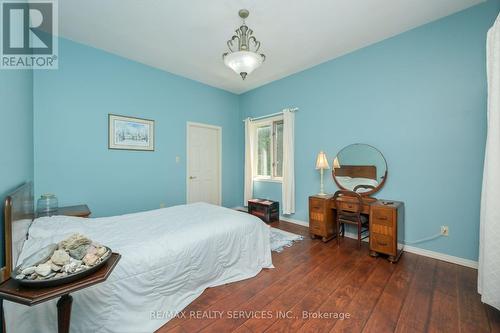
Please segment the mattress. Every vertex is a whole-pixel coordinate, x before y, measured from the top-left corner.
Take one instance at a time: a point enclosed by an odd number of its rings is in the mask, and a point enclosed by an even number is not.
[[[272,268],[270,241],[270,228],[258,218],[248,214],[204,203],[197,203],[126,215],[91,219],[64,216],[44,217],[35,220],[29,230],[29,238],[25,243],[18,262],[40,248],[51,243],[57,243],[77,231],[121,254],[122,258],[107,281],[72,294],[73,304],[70,332],[153,332],[172,318],[208,288],[253,277],[264,268]],[[57,332],[56,299],[31,307],[4,301],[7,332]]]

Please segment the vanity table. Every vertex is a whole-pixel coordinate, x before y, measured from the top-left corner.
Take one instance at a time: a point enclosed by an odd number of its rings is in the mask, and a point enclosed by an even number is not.
[[[354,144],[345,148],[334,158],[332,175],[337,186],[343,190],[354,191],[362,196],[361,214],[368,217],[370,237],[369,241],[370,255],[375,256],[382,254],[387,255],[388,261],[397,262],[403,250],[398,249],[398,240],[403,239],[404,231],[404,203],[399,201],[377,199],[370,196],[383,186],[387,178],[387,166],[384,156],[376,149],[368,145]],[[314,195],[309,197],[309,229],[312,238],[321,237],[322,242],[327,242],[337,236],[337,206],[343,211],[357,211],[358,204],[354,197],[341,197],[333,201],[333,194],[326,195]]]
[[[388,255],[388,260],[394,262],[398,260],[401,252],[398,248],[398,235],[404,235],[404,202],[380,200],[372,198],[363,198],[362,214],[369,216],[370,244],[370,255],[375,256],[382,254]],[[333,194],[323,196],[315,195],[309,197],[309,229],[312,238],[320,237],[324,243],[336,237],[336,203],[332,200]],[[351,210],[348,208],[354,206],[347,198],[342,203],[344,210]]]

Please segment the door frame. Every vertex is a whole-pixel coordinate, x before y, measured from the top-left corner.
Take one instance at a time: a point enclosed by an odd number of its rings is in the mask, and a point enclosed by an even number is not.
[[[203,123],[187,121],[186,126],[186,204],[189,203],[189,151],[190,143],[189,136],[191,127],[199,127],[204,128],[213,129],[217,130],[218,134],[218,147],[219,151],[218,166],[218,185],[219,191],[218,206],[222,205],[222,127]]]

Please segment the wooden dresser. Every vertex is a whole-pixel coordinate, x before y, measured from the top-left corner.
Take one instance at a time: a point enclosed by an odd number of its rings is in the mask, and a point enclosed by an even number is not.
[[[404,203],[395,201],[383,200],[379,200],[369,197],[365,197],[362,209],[362,214],[369,216],[370,232],[370,255],[377,256],[380,254],[386,254],[391,262],[398,261],[401,252],[398,248],[398,239],[401,239],[404,234]],[[312,238],[321,237],[322,241],[326,242],[336,237],[336,207],[335,203],[332,199],[333,195],[319,196],[309,196],[309,225],[310,233]],[[346,199],[341,202],[343,210],[349,210],[351,203]]]

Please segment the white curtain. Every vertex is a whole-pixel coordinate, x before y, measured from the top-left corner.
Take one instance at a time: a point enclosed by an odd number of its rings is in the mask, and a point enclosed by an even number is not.
[[[295,214],[295,187],[294,164],[294,122],[295,114],[289,109],[285,109],[283,112],[283,170],[282,193],[282,208],[283,214]]]
[[[480,229],[479,266],[478,273],[478,290],[481,295],[481,301],[488,304],[500,310],[500,209],[500,94],[500,15],[487,35],[487,66],[488,88],[488,102],[487,135],[481,206]]]
[[[254,140],[255,132],[254,125],[249,117],[245,121],[245,157],[244,180],[244,206],[248,206],[248,200],[253,197],[253,181],[254,159]]]

